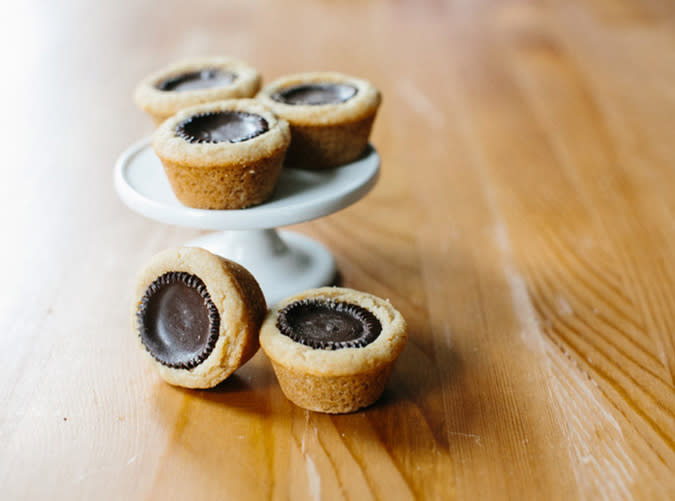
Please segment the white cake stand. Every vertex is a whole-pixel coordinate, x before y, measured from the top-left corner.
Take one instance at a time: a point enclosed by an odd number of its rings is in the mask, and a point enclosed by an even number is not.
[[[119,158],[114,169],[114,184],[119,197],[131,209],[147,217],[163,223],[210,230],[220,230],[190,241],[185,245],[201,247],[242,264],[256,277],[270,305],[288,296],[310,288],[331,284],[337,272],[333,255],[320,243],[303,235],[288,231],[277,232],[276,227],[304,222],[331,214],[353,204],[367,194],[376,183],[379,175],[380,157],[372,146],[356,161],[333,169],[314,171],[284,168],[273,197],[262,205],[242,210],[204,210],[185,207],[175,198],[161,164],[151,148],[149,138],[129,147]]]

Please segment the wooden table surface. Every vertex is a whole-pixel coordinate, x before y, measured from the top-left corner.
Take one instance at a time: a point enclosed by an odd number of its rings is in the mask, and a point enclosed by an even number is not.
[[[4,284],[0,293],[0,497],[4,499],[465,499],[664,499],[675,496],[675,138],[675,3],[661,0],[499,1],[381,1],[81,2],[15,2],[3,29],[3,162],[0,192]],[[372,138],[383,159],[381,182],[367,198],[340,213],[294,228],[325,243],[336,256],[344,285],[390,298],[410,323],[410,339],[379,403],[352,415],[332,416],[306,412],[286,401],[263,352],[213,391],[182,390],[163,383],[142,357],[129,326],[128,312],[135,273],[154,253],[196,237],[200,232],[161,224],[134,214],[117,199],[111,182],[113,161],[124,148],[152,131],[150,120],[135,107],[130,96],[138,79],[176,57],[227,53],[251,62],[269,80],[286,73],[319,69],[337,70],[369,78],[385,96]]]

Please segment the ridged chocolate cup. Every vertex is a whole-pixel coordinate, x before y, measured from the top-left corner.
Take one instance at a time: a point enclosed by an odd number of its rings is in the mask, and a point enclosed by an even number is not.
[[[206,104],[183,110],[166,121],[153,134],[153,149],[161,161],[175,196],[180,202],[189,207],[203,209],[241,209],[262,203],[272,195],[281,172],[290,139],[290,132],[287,122],[278,118],[258,102],[250,99],[239,99]],[[177,130],[181,123],[197,115],[220,111],[239,111],[259,115],[268,123],[268,130],[241,142],[192,143],[183,138]]]
[[[367,293],[344,288],[325,287],[310,290],[288,298],[271,308],[261,328],[260,341],[263,350],[271,361],[282,390],[287,398],[300,407],[314,411],[334,414],[353,412],[372,404],[381,396],[393,366],[407,341],[407,325],[401,314],[387,301]],[[367,310],[377,318],[382,329],[375,339],[364,346],[335,349],[314,348],[294,340],[280,331],[278,324],[280,311],[296,301],[316,300],[353,304]]]
[[[241,265],[196,247],[166,249],[151,258],[138,275],[131,307],[131,318],[134,335],[146,358],[164,380],[173,385],[190,388],[211,388],[224,380],[251,358],[259,348],[259,330],[267,310],[264,296],[255,278]],[[186,276],[199,278],[199,282],[190,278],[186,283],[198,283],[199,292],[212,303],[209,314],[218,314],[218,322],[210,324],[218,331],[209,335],[209,347],[192,360],[187,363],[169,363],[161,353],[153,352],[153,346],[142,339],[151,326],[142,324],[149,290],[156,289],[158,280],[169,283],[161,277],[171,276],[180,278]],[[172,341],[171,337],[163,337],[161,341],[170,349]],[[181,336],[191,334],[189,330],[181,332]],[[183,323],[189,314],[176,321]]]
[[[183,109],[201,104],[228,99],[253,97],[261,87],[261,77],[259,71],[242,61],[228,57],[199,57],[175,62],[149,75],[140,82],[134,92],[134,99],[137,105],[151,117],[155,126],[159,127],[163,122]],[[212,70],[219,70],[236,75],[232,81],[226,84],[212,87],[180,91],[161,89],[161,83],[169,79],[188,73],[196,72],[207,69]]]
[[[290,123],[292,140],[286,159],[286,166],[314,170],[332,168],[354,161],[365,151],[381,99],[379,91],[368,81],[337,73],[304,73],[280,78],[263,88],[255,97],[279,116]],[[301,85],[322,84],[344,84],[356,89],[356,94],[344,101],[326,104],[292,104],[278,100],[283,91]]]

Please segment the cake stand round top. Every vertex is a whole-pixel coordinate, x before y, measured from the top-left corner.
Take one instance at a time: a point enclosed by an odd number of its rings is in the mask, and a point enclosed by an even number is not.
[[[376,183],[379,175],[380,157],[371,144],[361,157],[355,161],[336,168],[316,171],[283,168],[274,194],[271,199],[258,206],[239,210],[209,210],[190,208],[181,204],[174,195],[159,159],[151,148],[150,139],[145,139],[127,149],[118,159],[114,173],[115,188],[122,201],[131,209],[147,217],[164,223],[211,230],[232,230],[272,228],[299,223],[328,215],[351,205],[367,194]]]

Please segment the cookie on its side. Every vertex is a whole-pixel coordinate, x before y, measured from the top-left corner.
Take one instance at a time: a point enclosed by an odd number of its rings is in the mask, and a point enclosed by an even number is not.
[[[260,339],[261,347],[270,359],[284,394],[298,406],[315,411],[329,413],[348,413],[370,405],[382,394],[394,363],[407,341],[407,325],[401,314],[387,301],[369,294],[345,288],[324,287],[310,290],[284,300],[269,311],[261,329]]]
[[[289,125],[286,121],[277,117],[257,101],[250,99],[237,99],[204,104],[183,110],[164,122],[154,133],[152,143],[155,152],[161,160],[173,191],[179,201],[190,207],[204,209],[240,209],[262,203],[272,195],[281,170],[290,139]]]
[[[256,98],[280,117],[286,119],[291,126],[292,140],[287,157],[287,166],[309,169],[321,169],[339,166],[357,159],[365,150],[376,114],[381,101],[381,94],[369,81],[333,72],[316,72],[292,75],[280,78],[263,88]]]
[[[224,380],[254,355],[259,348],[258,333],[266,312],[265,299],[255,278],[242,266],[200,248],[185,247],[168,249],[154,256],[138,276],[132,308],[132,321],[134,332],[148,357],[164,380],[174,385],[191,388],[211,388]]]
[[[259,90],[261,83],[261,77],[258,71],[244,62],[228,57],[201,57],[175,62],[143,79],[136,88],[134,98],[138,106],[150,115],[157,127],[165,120],[182,109],[204,103],[227,99],[253,97]]]

